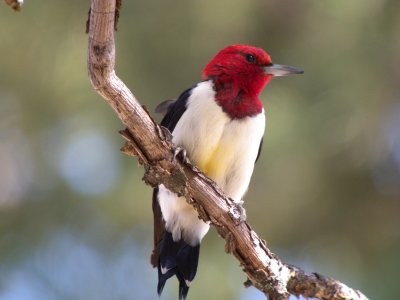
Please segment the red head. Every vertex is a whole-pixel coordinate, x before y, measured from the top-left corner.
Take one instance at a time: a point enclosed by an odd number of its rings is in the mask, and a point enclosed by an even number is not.
[[[207,64],[203,71],[202,76],[202,80],[212,80],[216,91],[216,99],[225,112],[233,118],[241,118],[258,114],[262,111],[262,104],[258,97],[265,85],[270,81],[273,76],[279,76],[302,73],[302,71],[292,67],[277,65],[273,65],[270,57],[263,49],[245,45],[232,45],[224,48]]]

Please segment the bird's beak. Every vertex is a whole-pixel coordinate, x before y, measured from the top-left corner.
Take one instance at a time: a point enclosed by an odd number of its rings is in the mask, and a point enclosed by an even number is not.
[[[298,74],[302,74],[305,72],[304,71],[298,68],[290,66],[284,65],[274,64],[270,64],[270,65],[263,67],[265,73],[274,76],[285,76]]]

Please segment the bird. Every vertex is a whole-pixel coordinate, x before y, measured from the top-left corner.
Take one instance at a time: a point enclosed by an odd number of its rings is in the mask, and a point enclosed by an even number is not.
[[[185,158],[198,167],[205,175],[214,180],[224,193],[236,203],[240,203],[248,188],[255,164],[261,152],[265,127],[265,115],[263,105],[259,97],[260,93],[273,77],[304,73],[300,68],[272,63],[270,55],[261,48],[247,45],[236,44],[227,46],[218,52],[205,67],[202,72],[201,81],[185,91],[175,100],[168,100],[162,103],[156,108],[156,112],[165,113],[160,125],[169,130],[172,135],[172,142],[184,151]],[[186,299],[192,282],[196,275],[199,258],[200,244],[209,229],[210,225],[199,218],[198,214],[185,198],[174,193],[161,184],[153,190],[152,206],[154,219],[154,249],[151,256],[151,264],[158,269],[158,280],[157,291],[160,296],[168,279],[175,275],[179,282],[179,300]]]

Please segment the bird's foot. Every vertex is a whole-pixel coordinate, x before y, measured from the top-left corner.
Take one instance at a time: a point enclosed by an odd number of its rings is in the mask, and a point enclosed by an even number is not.
[[[243,201],[240,201],[242,202],[238,204],[238,208],[240,212],[240,223],[242,223],[246,221],[247,217],[246,211],[244,207],[243,206]]]
[[[244,201],[239,201],[241,202],[235,202],[234,204],[229,211],[231,216],[236,220],[237,224],[241,224],[241,223],[245,222],[247,217],[245,208],[243,206]]]
[[[164,139],[168,141],[172,141],[173,136],[172,135],[168,128],[165,127],[160,125],[159,128],[161,129],[160,136],[163,140]]]
[[[190,163],[190,160],[188,159],[186,150],[183,148],[178,146],[178,147],[175,148],[174,153],[174,159],[175,159],[179,158],[182,162],[186,163]]]

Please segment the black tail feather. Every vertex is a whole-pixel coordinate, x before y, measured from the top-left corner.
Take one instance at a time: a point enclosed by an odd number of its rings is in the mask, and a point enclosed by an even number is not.
[[[179,300],[185,300],[187,296],[189,289],[189,288],[186,284],[184,280],[179,280]]]
[[[165,284],[168,279],[175,275],[179,281],[179,299],[182,300],[186,299],[189,290],[189,286],[196,274],[198,263],[200,245],[193,247],[186,243],[185,241],[181,240],[177,242],[173,241],[172,234],[166,231],[165,230],[161,243],[158,267],[158,282],[157,291],[160,297]]]
[[[161,296],[163,289],[167,280],[174,275],[175,275],[174,269],[170,269],[167,273],[163,274],[162,275],[160,264],[158,266],[158,277],[159,279],[157,287],[157,292],[159,296]]]

